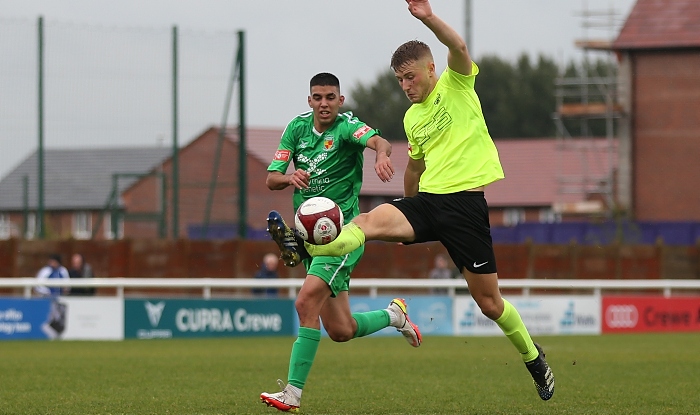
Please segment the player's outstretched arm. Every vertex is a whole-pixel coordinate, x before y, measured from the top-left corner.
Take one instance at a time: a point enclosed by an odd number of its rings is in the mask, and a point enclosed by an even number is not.
[[[389,156],[391,155],[392,147],[390,142],[383,138],[377,135],[373,135],[367,142],[367,147],[368,147],[376,151],[376,155],[374,168],[377,175],[383,182],[388,182],[394,177],[394,169]]]
[[[464,39],[451,27],[431,11],[432,9],[429,0],[406,0],[408,8],[412,15],[418,19],[435,34],[439,41],[448,47],[448,66],[454,71],[464,75],[471,75],[472,62]]]

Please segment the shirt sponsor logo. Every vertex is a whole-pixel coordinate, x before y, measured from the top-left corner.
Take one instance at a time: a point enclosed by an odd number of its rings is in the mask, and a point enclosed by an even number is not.
[[[281,161],[288,162],[291,154],[290,150],[277,150],[274,156],[273,161]]]
[[[366,133],[370,131],[372,128],[366,125],[364,125],[358,129],[353,133],[353,137],[358,140],[363,137]]]

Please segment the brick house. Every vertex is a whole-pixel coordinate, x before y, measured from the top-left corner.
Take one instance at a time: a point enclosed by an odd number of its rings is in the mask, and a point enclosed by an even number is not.
[[[134,149],[46,150],[46,217],[49,238],[112,239],[115,230],[119,238],[143,238],[172,237],[172,161],[170,148]],[[178,237],[194,239],[207,238],[230,239],[238,236],[238,134],[235,128],[227,129],[223,136],[215,190],[212,197],[208,231],[203,235],[203,227],[219,139],[219,129],[211,126],[179,151],[179,198]],[[491,208],[492,225],[514,225],[521,222],[550,222],[560,220],[551,208],[557,202],[579,202],[586,199],[583,194],[557,195],[556,177],[562,165],[576,173],[583,168],[577,153],[558,150],[555,139],[496,140],[507,179],[487,187],[487,195]],[[291,188],[272,192],[265,185],[266,170],[278,145],[283,129],[250,128],[247,139],[247,226],[249,238],[265,238],[265,218],[270,209],[278,210],[286,217],[292,217]],[[22,204],[22,176],[29,176],[28,203],[29,229],[26,236],[31,239],[36,207],[36,153],[0,181],[0,219],[6,232],[0,234],[2,238],[21,237],[24,218],[24,208]],[[397,174],[390,183],[382,183],[373,171],[374,152],[368,148],[365,153],[364,182],[360,199],[360,211],[367,211],[381,203],[403,195],[403,176],[408,157],[403,143],[394,143],[392,159]],[[112,188],[116,182],[118,196],[109,203]],[[114,180],[116,173],[131,173]],[[112,225],[112,216],[123,219]]]
[[[91,239],[112,239],[110,211],[104,210],[109,201],[114,183],[114,175],[121,173],[144,173],[169,156],[170,150],[166,148],[109,148],[105,149],[46,149],[44,153],[44,175],[45,179],[44,214],[45,236],[51,239]],[[34,239],[37,235],[37,175],[38,157],[35,151],[0,181],[0,239],[17,238]],[[136,177],[122,177],[117,184],[117,192],[121,192],[135,181]],[[121,237],[121,229],[116,231]]]
[[[522,222],[551,222],[561,220],[552,207],[557,203],[574,203],[587,200],[584,194],[557,195],[557,176],[561,171],[579,173],[584,167],[578,152],[559,149],[554,138],[522,140],[497,140],[497,145],[507,178],[488,187],[487,195],[491,208],[492,225],[512,225]],[[219,128],[211,127],[180,150],[180,159],[179,235],[195,239],[201,237],[205,206],[211,180],[214,155],[218,144]],[[255,128],[248,131],[247,143],[247,205],[249,238],[264,238],[265,219],[269,210],[276,209],[289,219],[293,214],[290,188],[280,191],[270,191],[265,185],[266,170],[279,143],[283,130]],[[238,209],[238,129],[230,128],[223,137],[217,185],[212,201],[209,234],[228,239],[237,237]],[[392,161],[396,172],[394,179],[387,184],[379,180],[374,171],[374,152],[370,149],[365,150],[364,181],[360,198],[360,210],[366,212],[381,203],[403,195],[403,176],[408,157],[403,143],[393,143]],[[158,202],[158,177],[148,176],[134,183],[121,194],[127,214],[157,211]],[[133,237],[157,236],[156,223],[126,221],[123,234]],[[172,161],[169,157],[155,169],[164,172],[166,178],[171,177]],[[165,199],[167,205],[171,203],[171,188],[168,184]],[[167,229],[171,221],[171,207],[166,212]],[[607,145],[601,139],[599,146]]]
[[[179,204],[178,237],[202,238],[202,228],[206,220],[206,210],[219,141],[219,128],[210,127],[179,151]],[[292,189],[272,192],[265,185],[268,166],[278,145],[283,130],[275,129],[252,128],[247,131],[246,183],[248,236],[254,238],[263,237],[268,212],[273,209],[280,211],[285,217],[291,217],[293,213],[291,197]],[[207,236],[226,239],[237,237],[239,216],[239,149],[237,128],[229,128],[223,135],[215,189],[211,202]],[[127,215],[159,211],[160,195],[156,190],[161,188],[159,176],[149,176],[135,182],[123,192],[121,196]],[[158,235],[157,224],[152,221],[125,221],[124,234],[130,237],[154,237]],[[167,235],[172,237],[172,187],[168,182],[165,198],[167,209],[165,214]],[[172,158],[168,158],[153,169],[164,173],[170,183],[172,175]]]
[[[622,104],[629,115],[621,127],[618,185],[618,199],[623,206],[630,210],[634,219],[641,221],[700,221],[700,169],[697,164],[700,159],[700,3],[696,0],[638,0],[612,46],[618,54],[620,65],[619,73],[622,95]]]

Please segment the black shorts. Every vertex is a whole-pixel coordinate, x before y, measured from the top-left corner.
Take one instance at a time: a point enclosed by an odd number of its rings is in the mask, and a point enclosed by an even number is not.
[[[464,268],[475,274],[488,274],[497,272],[496,264],[489,224],[488,208],[483,192],[473,191],[464,191],[459,193],[443,194],[419,193],[413,197],[397,199],[388,203],[399,209],[404,215],[412,226],[416,236],[415,240],[409,243],[418,243],[434,241],[439,241],[444,245],[455,264],[461,272]]]

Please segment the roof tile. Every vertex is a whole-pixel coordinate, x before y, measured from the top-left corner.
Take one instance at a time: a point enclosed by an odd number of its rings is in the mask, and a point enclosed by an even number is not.
[[[626,21],[618,37],[613,44],[613,48],[618,50],[633,49],[678,48],[700,47],[700,1],[696,0],[638,0]]]

